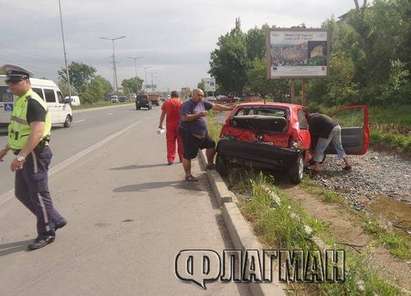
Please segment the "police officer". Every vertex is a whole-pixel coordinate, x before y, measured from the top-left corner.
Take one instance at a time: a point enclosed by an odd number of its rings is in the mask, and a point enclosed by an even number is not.
[[[13,95],[17,96],[14,105],[10,122],[8,129],[8,143],[4,149],[0,150],[0,160],[2,161],[4,157],[10,150],[14,153],[15,157],[10,166],[11,171],[15,172],[15,196],[37,217],[37,228],[38,236],[28,247],[30,251],[41,248],[51,243],[55,240],[55,231],[60,228],[66,226],[66,221],[57,211],[53,206],[52,200],[48,188],[48,170],[52,155],[49,145],[51,126],[51,121],[47,106],[44,100],[32,90],[29,78],[31,73],[17,66],[8,65],[3,67],[7,70],[6,82]]]

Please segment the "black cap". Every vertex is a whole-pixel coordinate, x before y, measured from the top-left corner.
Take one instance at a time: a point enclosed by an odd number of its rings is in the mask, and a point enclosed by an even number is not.
[[[6,83],[14,82],[18,82],[20,81],[29,79],[32,74],[31,72],[20,67],[15,65],[5,65],[1,67],[6,70]]]

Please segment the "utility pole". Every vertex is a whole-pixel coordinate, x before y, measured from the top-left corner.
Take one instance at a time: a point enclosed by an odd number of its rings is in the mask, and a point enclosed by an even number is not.
[[[59,8],[60,23],[62,38],[63,49],[65,65],[67,81],[69,96],[70,100],[71,100],[72,93],[71,95],[71,89],[70,76],[68,66],[67,55],[65,43],[64,29],[63,25],[62,8],[61,4],[61,0],[58,0]]]
[[[137,72],[137,61],[138,59],[142,59],[144,57],[130,57],[128,58],[134,60],[134,67],[135,75],[136,79],[138,77]]]
[[[146,67],[144,67],[144,88],[146,91],[147,79],[147,69],[149,69],[152,67],[148,66]]]
[[[106,40],[110,40],[112,41],[113,57],[113,84],[115,92],[116,94],[118,91],[118,85],[117,72],[115,56],[115,41],[121,39],[126,38],[126,36],[122,36],[114,38],[100,37],[100,39]]]

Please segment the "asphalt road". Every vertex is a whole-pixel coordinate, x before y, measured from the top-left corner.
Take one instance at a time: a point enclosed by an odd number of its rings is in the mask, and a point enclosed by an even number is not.
[[[207,284],[207,291],[192,283],[179,280],[175,274],[175,258],[180,251],[186,249],[210,249],[222,254],[223,249],[232,248],[220,210],[210,193],[206,175],[199,168],[197,161],[193,161],[193,173],[201,178],[199,183],[186,183],[181,165],[166,166],[165,138],[156,134],[159,108],[149,111],[136,111],[129,107],[81,113],[77,115],[72,129],[53,130],[54,165],[60,163],[72,155],[100,141],[109,139],[105,144],[52,175],[49,184],[55,205],[68,221],[68,225],[57,233],[56,242],[42,249],[31,252],[26,251],[27,245],[35,235],[35,218],[14,198],[0,206],[0,295],[14,296],[21,295],[97,296],[173,295],[250,295],[246,284],[216,282]],[[13,178],[3,163],[0,167],[2,190],[11,188]]]
[[[54,166],[66,159],[77,153],[109,136],[119,130],[138,120],[145,120],[153,116],[154,112],[136,111],[133,105],[128,106],[82,112],[75,112],[73,116],[73,124],[71,128],[54,127],[52,131],[51,146],[54,155],[52,165]],[[14,156],[10,152],[4,162],[0,164],[0,195],[5,192],[13,188],[14,179],[9,169],[9,165]],[[0,147],[4,147],[7,142],[7,135],[4,130],[0,132]]]

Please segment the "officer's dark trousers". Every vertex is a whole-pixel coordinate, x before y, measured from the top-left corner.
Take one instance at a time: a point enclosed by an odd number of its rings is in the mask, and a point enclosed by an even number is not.
[[[36,150],[27,156],[22,170],[17,170],[15,178],[15,195],[37,218],[37,230],[39,235],[52,232],[55,230],[55,225],[62,223],[64,219],[53,206],[52,200],[48,188],[48,169],[52,157],[52,153],[49,147],[45,146],[41,151]]]

